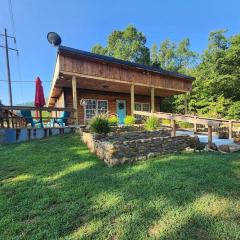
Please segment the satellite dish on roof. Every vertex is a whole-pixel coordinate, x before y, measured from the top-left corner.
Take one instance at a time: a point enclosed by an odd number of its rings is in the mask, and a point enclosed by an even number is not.
[[[56,33],[54,32],[50,32],[47,34],[47,38],[49,42],[49,43],[56,47],[57,46],[59,46],[60,45],[62,40],[61,41],[61,37]]]

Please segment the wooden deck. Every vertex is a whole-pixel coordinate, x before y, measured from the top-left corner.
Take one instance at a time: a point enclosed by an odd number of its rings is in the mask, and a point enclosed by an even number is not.
[[[7,106],[1,105],[0,108],[0,128],[26,128],[27,126],[27,119],[21,116],[20,111],[23,110],[28,110],[33,113],[32,114],[32,119],[37,119],[45,123],[49,122],[52,119],[60,119],[59,115],[60,116],[61,112],[66,111],[70,111],[68,112],[74,113],[74,109],[72,108],[65,108],[47,107],[37,108],[33,106]],[[74,116],[75,115],[71,114],[68,122],[74,124]],[[37,110],[39,113],[39,118],[34,115]],[[47,116],[44,116],[44,113],[47,113]]]

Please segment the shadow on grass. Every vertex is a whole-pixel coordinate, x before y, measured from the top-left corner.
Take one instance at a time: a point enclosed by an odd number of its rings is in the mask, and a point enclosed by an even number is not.
[[[240,205],[239,200],[239,154],[223,155],[202,153],[169,155],[132,165],[128,164],[112,168],[106,166],[92,154],[87,149],[80,141],[79,136],[65,135],[34,142],[8,146],[4,146],[0,158],[1,199],[1,214],[0,231],[3,238],[30,238],[41,239],[45,238],[90,239],[153,239],[158,238],[183,239],[190,238],[199,239],[218,238],[227,234],[229,228],[234,239],[240,230],[237,224],[240,218],[238,209]]]

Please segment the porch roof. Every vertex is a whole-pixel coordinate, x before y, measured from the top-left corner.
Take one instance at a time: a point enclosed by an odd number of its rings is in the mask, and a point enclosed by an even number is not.
[[[193,78],[182,74],[164,70],[161,68],[153,67],[122,60],[111,57],[105,56],[63,46],[58,47],[57,59],[53,79],[48,101],[48,106],[54,106],[56,97],[58,98],[64,87],[72,87],[72,76],[75,76],[77,80],[77,88],[113,92],[130,93],[130,87],[133,83],[135,87],[135,94],[144,95],[150,95],[150,88],[155,88],[155,96],[169,96],[183,93],[191,91]]]

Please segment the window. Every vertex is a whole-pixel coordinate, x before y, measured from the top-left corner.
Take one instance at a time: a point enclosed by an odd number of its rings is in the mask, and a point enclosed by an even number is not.
[[[108,110],[108,101],[106,100],[98,100],[97,103],[98,114],[106,114]]]
[[[150,104],[148,103],[143,103],[142,106],[142,111],[150,112]]]
[[[143,109],[141,107],[141,103],[135,103],[135,111],[141,111]]]
[[[85,102],[85,116],[84,114],[85,120],[89,120],[90,119],[97,114],[107,114],[108,110],[108,102],[109,101],[105,100],[87,99]]]
[[[150,112],[150,104],[148,103],[135,103],[135,111],[145,111]],[[138,115],[135,115],[137,121],[138,120],[142,120],[142,116]]]
[[[85,119],[90,119],[95,115],[96,111],[97,101],[93,99],[88,99],[87,101],[86,99],[85,112]]]

